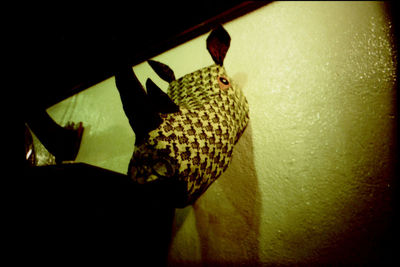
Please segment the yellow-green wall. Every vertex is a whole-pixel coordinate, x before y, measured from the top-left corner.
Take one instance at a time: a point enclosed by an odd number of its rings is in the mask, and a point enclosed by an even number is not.
[[[373,252],[376,240],[386,228],[391,208],[394,162],[395,92],[395,67],[393,45],[390,33],[391,27],[381,2],[275,2],[224,25],[232,37],[231,45],[224,63],[227,72],[241,86],[249,102],[251,123],[236,147],[232,164],[228,169],[193,206],[177,210],[169,256],[170,266],[184,266],[190,263],[238,264],[243,263],[259,264],[327,262],[359,262]],[[134,135],[123,113],[113,77],[48,109],[50,115],[62,124],[70,120],[84,122],[86,130],[78,160],[125,173],[133,149]],[[169,65],[178,77],[213,63],[205,47],[206,34],[154,58]],[[133,67],[143,85],[150,76],[165,91],[168,85],[159,79],[146,63]]]

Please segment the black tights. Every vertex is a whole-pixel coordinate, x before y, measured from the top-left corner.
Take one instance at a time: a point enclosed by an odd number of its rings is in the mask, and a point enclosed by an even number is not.
[[[48,114],[45,110],[36,111],[29,115],[26,121],[29,127],[34,133],[46,148],[49,152],[55,156],[57,161],[68,160],[74,160],[79,150],[80,143],[83,129],[81,125],[76,129],[72,126],[63,127],[57,124]]]

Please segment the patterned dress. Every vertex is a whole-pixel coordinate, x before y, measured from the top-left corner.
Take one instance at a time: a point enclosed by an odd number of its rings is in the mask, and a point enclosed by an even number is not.
[[[145,142],[136,145],[129,166],[128,174],[135,181],[141,184],[150,183],[154,181],[169,181],[181,184],[184,189],[183,196],[177,206],[185,206],[194,202],[226,169],[231,161],[233,148],[247,126],[249,118],[249,110],[247,101],[242,92],[227,75],[223,66],[215,64],[184,76],[170,82],[167,93],[174,103],[180,107],[178,112],[160,115],[163,121],[158,128],[149,132]]]

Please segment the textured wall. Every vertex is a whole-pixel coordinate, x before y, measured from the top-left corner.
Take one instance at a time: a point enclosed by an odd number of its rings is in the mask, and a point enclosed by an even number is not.
[[[251,123],[234,151],[232,164],[228,169],[193,206],[177,210],[169,256],[170,266],[208,263],[219,265],[235,264],[256,265],[322,262],[361,262],[375,251],[387,226],[392,208],[391,200],[394,164],[395,90],[395,65],[390,23],[386,17],[382,3],[370,2],[275,2],[225,25],[232,38],[231,46],[224,63],[227,71],[234,80],[241,85],[249,101]],[[50,114],[61,123],[71,120],[82,120],[87,127],[78,160],[124,173],[133,148],[133,135],[124,116],[112,78],[49,109]],[[169,65],[178,77],[213,63],[205,47],[206,34],[187,43],[160,55],[156,59]],[[167,84],[158,79],[145,63],[134,68],[143,84],[149,75],[165,91]]]

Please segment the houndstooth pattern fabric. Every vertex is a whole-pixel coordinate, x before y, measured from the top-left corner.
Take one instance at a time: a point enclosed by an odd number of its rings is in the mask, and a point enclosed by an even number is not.
[[[224,67],[217,65],[212,65],[186,75],[170,83],[167,94],[180,108],[179,112],[168,114],[160,114],[164,122],[158,128],[150,132],[145,142],[135,147],[134,153],[129,166],[129,173],[133,180],[142,184],[158,180],[173,179],[184,184],[186,191],[185,202],[183,206],[194,202],[226,169],[231,161],[234,146],[245,129],[249,119],[249,110],[247,101],[242,92],[227,76]]]

